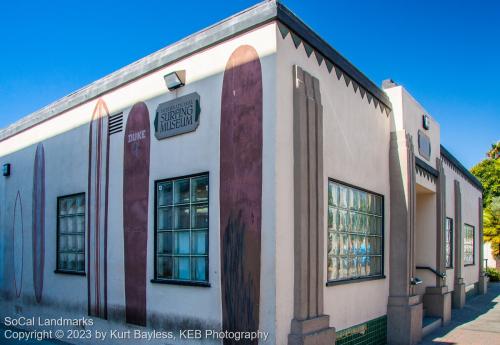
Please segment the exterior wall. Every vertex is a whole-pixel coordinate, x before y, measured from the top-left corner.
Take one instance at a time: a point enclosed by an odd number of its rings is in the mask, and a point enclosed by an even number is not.
[[[440,126],[435,120],[411,95],[403,86],[396,86],[384,89],[393,104],[393,110],[391,122],[391,131],[406,130],[412,137],[416,156],[432,167],[436,169],[436,158],[440,157]],[[418,133],[419,129],[423,132],[430,138],[431,148],[430,160],[421,155],[418,149]],[[429,183],[420,176],[417,176],[417,183],[422,185],[428,189],[435,191],[435,185]],[[422,115],[428,115],[430,122],[429,130],[425,130],[422,125]]]
[[[384,270],[387,278],[389,271],[388,261],[389,217],[389,164],[388,160],[390,123],[386,113],[368,103],[367,97],[361,98],[359,90],[355,92],[351,82],[347,88],[344,78],[338,79],[333,69],[329,73],[324,61],[320,66],[314,53],[308,56],[302,44],[296,48],[290,34],[284,38],[277,32],[277,81],[278,85],[277,104],[277,120],[280,124],[277,134],[277,214],[277,269],[277,324],[278,344],[283,344],[290,329],[290,321],[293,317],[293,239],[294,198],[293,169],[293,99],[292,66],[297,65],[319,80],[323,110],[324,191],[324,205],[327,205],[327,189],[328,177],[384,195],[385,209],[385,261]],[[388,278],[324,287],[324,313],[330,316],[330,325],[338,331],[376,318],[386,314],[388,290]],[[326,284],[327,270],[327,245],[325,240],[324,278]],[[327,224],[327,212],[323,223]]]
[[[201,97],[201,118],[199,128],[194,132],[160,141],[152,133],[149,192],[146,291],[148,327],[157,329],[194,328],[217,329],[222,327],[222,284],[220,235],[220,143],[221,103],[223,76],[229,56],[242,44],[256,48],[262,66],[263,98],[262,236],[259,329],[270,333],[268,342],[286,345],[294,312],[294,159],[292,66],[297,65],[319,80],[323,110],[324,205],[328,205],[328,179],[334,179],[384,196],[384,278],[327,286],[327,234],[325,230],[323,270],[325,279],[323,312],[330,316],[330,326],[335,327],[346,343],[356,331],[368,325],[370,332],[384,338],[389,290],[390,207],[389,154],[391,131],[407,131],[412,137],[416,155],[434,169],[440,154],[440,127],[432,118],[427,134],[431,143],[431,157],[427,159],[418,153],[418,131],[422,129],[422,115],[427,113],[401,86],[386,89],[393,105],[392,117],[371,103],[343,75],[339,77],[301,43],[297,47],[290,34],[284,37],[274,22],[161,68],[102,96],[111,114],[123,112],[125,125],[132,107],[136,102],[146,102],[152,130],[156,108],[159,104],[196,91]],[[56,197],[88,191],[89,123],[98,100],[92,100],[0,143],[0,163],[12,163],[12,177],[0,179],[0,226],[3,230],[1,252],[3,292],[12,290],[12,264],[12,217],[17,192],[22,198],[24,229],[24,267],[21,299],[1,300],[1,314],[70,315],[87,316],[87,277],[52,273],[56,266]],[[154,276],[154,248],[155,181],[209,171],[210,180],[209,269],[210,288],[151,283]],[[109,205],[108,294],[109,319],[117,330],[130,328],[125,322],[123,203],[124,131],[110,137]],[[37,305],[33,293],[31,240],[33,163],[36,145],[43,141],[46,158],[46,216],[44,288],[42,302]],[[418,197],[416,213],[417,265],[435,266],[436,188],[431,179],[418,175],[416,179]],[[445,161],[446,189],[446,216],[454,218],[454,181],[459,180],[462,190],[462,221],[476,228],[476,264],[464,268],[463,276],[467,285],[477,283],[479,274],[479,222],[477,208],[481,193]],[[184,69],[187,73],[186,87],[168,93],[163,78],[166,73]],[[417,273],[425,280],[419,289],[434,285],[434,276],[427,271]],[[450,268],[447,279],[448,289],[453,290],[454,270]],[[97,327],[108,328],[109,322],[97,318]],[[328,223],[325,211],[324,224]]]
[[[415,155],[436,170],[436,159],[441,157],[440,150],[440,126],[410,94],[401,86],[395,86],[384,89],[390,98],[393,105],[393,117],[391,125],[392,130],[404,130],[412,136],[415,149]],[[416,238],[417,242],[416,265],[435,267],[435,233],[436,228],[435,197],[436,188],[435,181],[424,174],[417,174],[416,178],[417,190],[417,197]],[[454,180],[458,180],[462,189],[462,221],[475,227],[476,240],[475,265],[464,267],[463,272],[466,286],[478,282],[479,273],[477,264],[478,256],[479,233],[478,204],[478,198],[481,197],[481,192],[459,173],[448,161],[444,160],[446,183],[446,217],[453,218],[454,228],[456,232],[456,226],[454,218]],[[427,159],[421,155],[418,149],[418,130],[422,131],[430,138],[431,148],[431,157]],[[432,273],[418,270],[417,274],[425,282],[417,288],[419,293],[423,293],[425,287],[434,285]],[[454,269],[447,269],[446,285],[451,292],[454,288]],[[424,130],[422,124],[422,114],[429,116],[430,122],[429,130]],[[432,284],[427,284],[428,280]]]
[[[454,199],[455,195],[454,188],[454,181],[459,180],[462,197],[462,224],[460,224],[462,231],[462,240],[463,238],[463,228],[464,224],[468,224],[474,226],[475,230],[475,261],[473,265],[463,267],[462,273],[466,287],[479,281],[479,246],[481,242],[479,235],[479,222],[478,199],[482,197],[482,193],[467,180],[445,159],[444,164],[446,179],[446,217],[453,219],[454,233],[454,237],[457,233],[459,224],[455,223]],[[453,290],[454,283],[455,267],[451,269],[447,269],[447,277],[446,281],[450,291]],[[457,250],[454,245],[454,257]],[[462,263],[463,266],[463,258]]]
[[[106,103],[111,115],[124,112],[124,129],[132,104],[141,101],[145,102],[149,111],[151,132],[151,163],[150,167],[146,289],[147,297],[148,326],[160,329],[166,325],[174,327],[219,329],[221,325],[221,292],[219,212],[219,161],[221,101],[223,73],[231,53],[241,45],[249,45],[255,48],[261,61],[263,84],[263,159],[262,236],[260,314],[260,330],[270,332],[269,339],[275,338],[275,296],[276,292],[274,254],[276,250],[274,209],[275,205],[275,134],[276,128],[275,113],[276,25],[271,23],[174,63],[103,95],[101,99]],[[12,302],[2,301],[2,314],[14,313],[14,304],[37,315],[61,315],[63,308],[73,316],[87,316],[87,278],[82,276],[55,274],[56,234],[56,200],[58,196],[87,191],[89,122],[97,100],[92,100],[0,143],[0,163],[12,163],[12,177],[0,179],[0,226],[8,231],[11,227],[14,201],[18,189],[22,196],[24,212],[24,262],[22,298]],[[209,227],[209,288],[150,283],[154,273],[154,184],[156,180],[209,171],[210,178]],[[108,297],[109,319],[117,323],[117,328],[127,328],[123,318],[125,303],[124,281],[123,196],[123,166],[124,131],[110,136],[109,228],[108,233]],[[44,142],[46,158],[46,255],[42,304],[36,306],[33,302],[31,259],[31,203],[34,153],[37,142]],[[194,132],[160,141],[155,138],[153,121],[158,104],[195,91],[199,93],[201,100],[200,127]],[[174,92],[168,92],[163,77],[168,72],[185,69],[187,77],[186,86]],[[100,325],[109,327],[105,320],[95,320]]]
[[[55,247],[56,243],[57,213],[57,197],[86,191],[87,179],[88,148],[84,145],[77,145],[73,143],[88,142],[88,136],[86,127],[78,127],[60,135],[50,138],[44,142],[47,180],[46,193],[45,241],[46,245],[43,296],[43,308],[61,308],[76,313],[86,314],[87,304],[87,282],[85,277],[55,274],[56,262]],[[34,298],[32,274],[33,270],[32,249],[32,218],[33,168],[36,146],[30,146],[0,158],[2,162],[9,162],[12,166],[12,174],[8,179],[4,178],[0,179],[0,188],[3,192],[0,201],[1,213],[0,225],[3,230],[1,235],[9,237],[12,230],[13,210],[17,192],[21,195],[23,214],[23,251],[22,255],[23,265],[21,298],[15,301],[16,306],[20,306],[20,310],[33,307],[36,303]],[[7,251],[2,253],[3,257],[0,261],[7,266],[12,262],[8,259],[9,251],[9,241],[5,241]],[[9,291],[13,283],[6,275],[2,278],[2,290]],[[9,304],[6,311],[12,312],[15,304]],[[4,267],[4,273],[10,272],[10,267]],[[64,173],[60,170],[62,162],[64,166]]]

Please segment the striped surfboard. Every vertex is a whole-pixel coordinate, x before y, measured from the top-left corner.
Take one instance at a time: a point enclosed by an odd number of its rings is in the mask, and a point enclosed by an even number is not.
[[[88,187],[87,196],[87,226],[88,230],[87,245],[87,272],[88,294],[88,315],[107,319],[107,238],[108,198],[109,164],[109,141],[108,128],[109,114],[107,106],[103,99],[98,99],[91,118],[89,133]]]

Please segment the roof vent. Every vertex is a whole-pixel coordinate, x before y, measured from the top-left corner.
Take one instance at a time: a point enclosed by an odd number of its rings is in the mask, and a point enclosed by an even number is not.
[[[111,135],[117,133],[122,132],[123,128],[123,113],[118,113],[120,114],[113,115],[109,117],[108,130],[109,135]]]

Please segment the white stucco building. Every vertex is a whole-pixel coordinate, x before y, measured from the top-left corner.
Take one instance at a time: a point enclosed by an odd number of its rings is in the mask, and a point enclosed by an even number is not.
[[[372,344],[417,344],[427,326],[449,322],[452,308],[462,308],[467,294],[484,293],[487,284],[482,271],[482,186],[440,142],[441,125],[403,87],[389,80],[380,88],[279,2],[265,1],[144,58],[61,99],[0,131],[0,161],[5,175],[0,177],[1,279],[1,316],[92,317],[94,325],[85,329],[171,331],[188,329],[268,332],[268,339],[247,341],[252,344],[341,344],[365,341]],[[220,343],[221,339],[155,339],[156,344]],[[94,343],[94,338],[68,341]]]

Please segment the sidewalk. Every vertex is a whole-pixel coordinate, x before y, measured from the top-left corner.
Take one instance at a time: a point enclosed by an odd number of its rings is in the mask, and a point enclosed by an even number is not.
[[[488,292],[486,295],[476,296],[468,300],[464,308],[460,310],[452,309],[452,320],[448,326],[439,329],[425,337],[418,345],[449,345],[453,344],[462,345],[500,345],[500,283],[490,283],[488,287]]]

